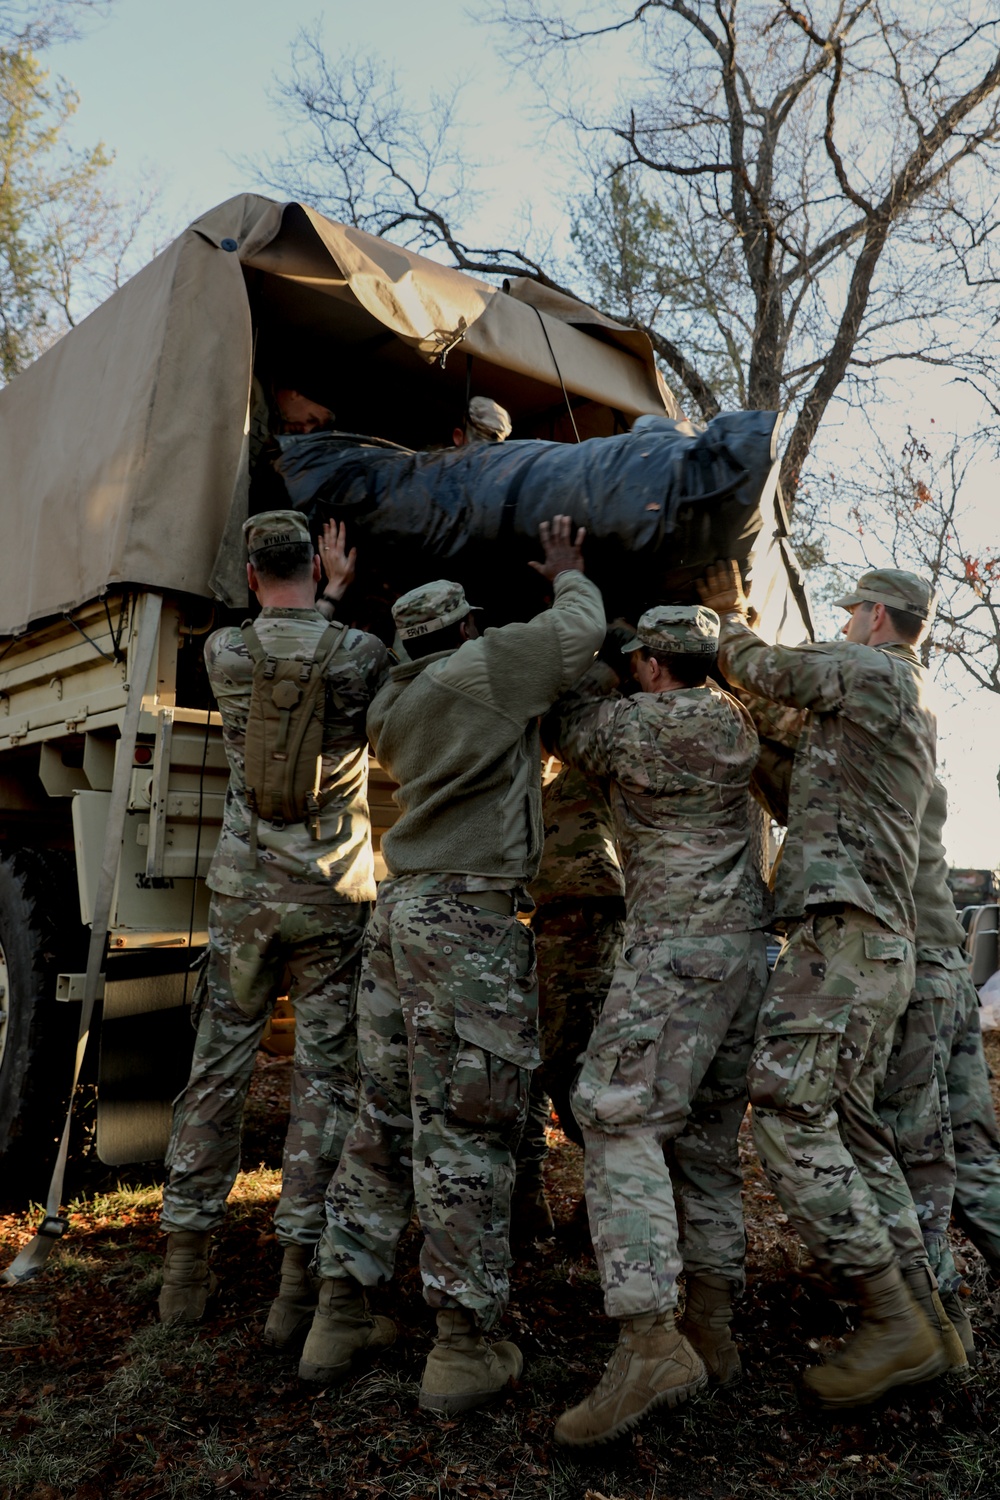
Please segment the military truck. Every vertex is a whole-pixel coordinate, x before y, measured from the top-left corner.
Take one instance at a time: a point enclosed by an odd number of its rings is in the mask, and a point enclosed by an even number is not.
[[[249,611],[242,541],[264,393],[279,372],[320,371],[341,427],[415,449],[446,440],[474,393],[492,396],[510,409],[516,437],[572,441],[622,433],[642,414],[682,418],[643,336],[531,281],[492,286],[320,215],[306,206],[243,194],[198,219],[132,280],[0,393],[4,545],[0,553],[0,1160],[9,1192],[18,1178],[38,1196],[71,1090],[78,1031],[97,1031],[97,1152],[111,1165],[162,1156],[173,1098],[185,1081],[191,1046],[192,967],[206,943],[206,875],[217,837],[228,778],[218,719],[207,686],[201,653],[206,632]],[[773,488],[766,501],[755,596],[773,635],[799,640],[806,632]],[[376,835],[392,821],[391,788],[375,767],[370,792]]]

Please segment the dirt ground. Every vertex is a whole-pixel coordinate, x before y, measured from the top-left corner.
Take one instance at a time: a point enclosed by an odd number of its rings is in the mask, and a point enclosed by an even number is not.
[[[270,1219],[276,1192],[289,1064],[261,1056],[248,1113],[243,1165],[213,1261],[222,1283],[204,1324],[193,1331],[167,1330],[157,1324],[155,1306],[162,1243],[157,1229],[158,1187],[153,1174],[112,1175],[91,1161],[81,1170],[70,1232],[40,1277],[19,1289],[0,1291],[0,1494],[7,1500],[152,1500],[220,1495],[496,1500],[729,1500],[733,1497],[1000,1497],[1000,1320],[980,1257],[959,1239],[982,1356],[970,1381],[944,1380],[903,1392],[864,1412],[831,1419],[803,1402],[798,1372],[848,1326],[845,1312],[809,1286],[803,1257],[765,1185],[746,1137],[749,1286],[736,1323],[747,1373],[738,1389],[704,1395],[615,1444],[574,1457],[552,1445],[553,1420],[594,1383],[614,1342],[614,1326],[601,1316],[599,1282],[588,1244],[573,1216],[581,1189],[580,1153],[554,1132],[547,1173],[559,1237],[519,1261],[503,1333],[521,1345],[526,1367],[518,1387],[496,1405],[456,1421],[435,1421],[416,1409],[420,1370],[430,1342],[431,1318],[420,1297],[416,1233],[411,1229],[401,1247],[397,1277],[378,1302],[400,1325],[399,1343],[344,1388],[318,1392],[297,1382],[294,1360],[269,1356],[258,1341],[281,1259]],[[1,1212],[0,1263],[6,1263],[32,1233],[40,1212]],[[1000,1072],[1000,1035],[987,1044],[995,1070]]]

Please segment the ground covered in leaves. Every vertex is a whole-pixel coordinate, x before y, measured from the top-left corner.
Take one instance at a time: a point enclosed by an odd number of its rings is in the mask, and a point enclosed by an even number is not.
[[[139,1172],[122,1181],[91,1163],[79,1178],[71,1231],[40,1278],[15,1291],[0,1290],[0,1495],[11,1500],[153,1500],[211,1495],[480,1500],[728,1500],[732,1497],[997,1497],[1000,1493],[1000,1321],[980,1259],[962,1244],[982,1358],[969,1383],[938,1382],[893,1396],[873,1409],[833,1420],[800,1401],[798,1371],[847,1326],[845,1315],[804,1280],[805,1265],[745,1142],[750,1282],[736,1326],[747,1370],[742,1385],[647,1421],[636,1436],[574,1457],[552,1445],[553,1420],[593,1384],[614,1342],[614,1326],[601,1316],[598,1275],[573,1213],[581,1188],[580,1155],[556,1134],[547,1171],[560,1237],[521,1259],[503,1332],[522,1347],[526,1366],[520,1385],[498,1405],[447,1423],[417,1410],[417,1392],[432,1321],[420,1297],[416,1236],[411,1229],[401,1248],[398,1278],[378,1305],[400,1324],[399,1343],[346,1387],[320,1393],[297,1382],[294,1361],[268,1356],[258,1341],[281,1259],[269,1222],[276,1194],[288,1063],[261,1056],[248,1113],[244,1164],[213,1259],[222,1284],[205,1323],[195,1331],[164,1330],[156,1321],[155,1301],[162,1244],[157,1228],[158,1187]],[[4,1211],[0,1202],[0,1261],[5,1264],[30,1235],[39,1215]],[[987,1045],[1000,1072],[1000,1039]]]

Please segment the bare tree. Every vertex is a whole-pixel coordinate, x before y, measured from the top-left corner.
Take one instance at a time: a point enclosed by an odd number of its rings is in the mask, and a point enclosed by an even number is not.
[[[65,133],[79,102],[75,93],[63,80],[51,76],[36,48],[73,39],[82,21],[107,9],[88,0],[65,0],[47,6],[0,2],[0,383],[12,377],[119,284],[128,271],[139,238],[147,249],[158,190],[147,185],[135,193],[121,193],[113,182],[113,158],[102,144],[81,149],[70,146]]]
[[[971,438],[919,436],[911,430],[900,451],[894,452],[883,442],[875,441],[870,462],[841,473],[817,476],[811,501],[815,523],[822,528],[828,556],[860,556],[872,566],[884,566],[887,555],[896,566],[912,569],[931,581],[939,597],[933,625],[922,646],[925,664],[939,665],[954,683],[953,666],[979,686],[1000,695],[1000,546],[985,519],[980,501],[993,458],[993,445],[984,429]],[[829,564],[813,578],[829,595],[843,591],[846,573]]]
[[[794,499],[804,464],[831,400],[858,385],[867,400],[884,365],[905,360],[960,368],[990,389],[994,370],[973,336],[994,313],[996,282],[982,271],[981,252],[994,223],[996,146],[1000,136],[1000,21],[986,7],[929,1],[916,20],[911,0],[771,0],[753,6],[725,0],[597,0],[586,8],[589,24],[540,0],[504,0],[499,19],[510,62],[534,69],[548,107],[573,130],[597,166],[598,186],[588,208],[577,203],[577,292],[647,329],[659,356],[702,416],[709,417],[734,395],[750,408],[794,408],[781,474],[788,498]],[[293,119],[308,122],[312,134],[271,170],[272,181],[300,162],[332,213],[415,244],[444,246],[459,266],[486,274],[528,275],[567,291],[571,272],[553,281],[529,245],[477,247],[465,238],[466,182],[452,135],[452,101],[420,116],[400,105],[396,84],[371,63],[330,64],[316,30],[301,36],[285,94]],[[643,276],[622,296],[631,268],[621,263],[622,229],[636,211],[646,216]],[[616,56],[624,69],[616,106],[583,103]],[[664,266],[682,267],[688,283],[680,301],[662,281]],[[980,296],[969,298],[969,283],[980,275]]]

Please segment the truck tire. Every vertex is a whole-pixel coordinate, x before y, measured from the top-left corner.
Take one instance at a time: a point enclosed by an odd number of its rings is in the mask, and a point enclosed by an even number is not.
[[[0,1148],[0,1175],[4,1199],[19,1200],[25,1193],[38,1200],[44,1194],[68,1100],[79,1015],[79,1006],[55,1001],[56,978],[59,972],[80,970],[86,952],[87,932],[79,920],[72,859],[60,852],[17,849],[0,858]]]

